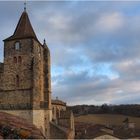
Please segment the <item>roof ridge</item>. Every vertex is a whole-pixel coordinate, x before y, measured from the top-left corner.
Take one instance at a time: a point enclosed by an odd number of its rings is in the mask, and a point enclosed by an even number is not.
[[[25,10],[21,15],[20,19],[19,20],[15,30],[13,34],[13,35],[3,41],[7,41],[15,39],[29,38],[33,38],[37,40],[38,42],[38,40],[35,33],[30,21],[29,16],[28,18],[28,14]]]

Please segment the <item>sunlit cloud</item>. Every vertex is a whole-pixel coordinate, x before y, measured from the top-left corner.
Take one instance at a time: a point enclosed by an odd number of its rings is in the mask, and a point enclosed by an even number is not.
[[[52,87],[52,95],[54,98],[57,96],[70,104],[101,104],[105,103],[112,104],[123,104],[140,103],[140,77],[139,79],[140,71],[140,22],[140,2],[114,1],[116,2],[90,1],[63,1],[59,2],[55,1],[29,1],[27,4],[27,10],[32,24],[40,42],[42,43],[44,38],[45,38],[51,53],[51,65]],[[23,2],[19,1],[14,2],[6,1],[8,2],[0,1],[0,16],[1,20],[0,25],[0,61],[3,61],[3,44],[2,40],[12,35],[15,29],[16,25],[23,10]]]

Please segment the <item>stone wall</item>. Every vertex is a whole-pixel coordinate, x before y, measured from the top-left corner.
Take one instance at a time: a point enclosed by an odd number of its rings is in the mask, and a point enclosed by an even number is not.
[[[45,133],[45,121],[44,114],[44,110],[33,110],[33,125],[34,123],[37,127],[38,128],[43,132],[44,135]]]
[[[74,139],[75,133],[74,118],[73,113],[70,111],[66,110],[64,111],[60,111],[60,116],[57,116],[56,120],[52,120],[54,121],[52,122],[50,127],[51,133],[51,138],[56,139]]]
[[[13,114],[19,116],[28,120],[34,124],[41,130],[45,133],[45,129],[47,128],[45,121],[45,116],[48,116],[49,114],[45,114],[44,108],[49,106],[44,106],[45,102],[44,87],[44,49],[41,44],[37,41],[33,39],[18,39],[20,40],[5,41],[4,48],[4,68],[3,79],[2,83],[3,83],[2,89],[0,92],[0,109],[1,111]],[[17,50],[16,51],[15,45],[16,41],[20,43],[19,49]],[[17,82],[17,74],[18,76],[18,85]],[[48,119],[47,117],[46,120]]]
[[[59,126],[54,123],[51,122],[50,125],[50,132],[51,130],[50,136],[51,134],[50,138],[53,139],[67,139],[67,134],[68,136],[67,131],[68,130]]]
[[[32,118],[33,114],[32,110],[0,110],[0,112],[4,112],[17,116],[21,118],[23,118],[27,120],[27,122],[33,123],[33,116]]]
[[[50,66],[50,57],[49,50],[47,50],[37,41],[33,39],[18,39],[20,40],[14,39],[16,40],[6,41],[4,43],[4,64],[0,64],[0,110],[5,111],[9,113],[23,117],[29,120],[45,133],[48,128],[49,121],[53,120],[52,119],[51,106],[51,95]],[[15,45],[18,41],[19,45],[20,43],[18,51],[15,46]],[[23,112],[26,114],[27,115],[23,115]],[[24,110],[24,111],[20,111],[20,110]]]
[[[33,87],[32,82],[32,58],[33,40],[31,39],[19,39],[21,40],[17,40],[5,42],[4,47],[4,65],[3,90],[10,90],[21,89],[25,89],[32,88]],[[15,43],[18,42],[20,43],[20,47],[19,50],[16,50],[15,47]],[[17,79],[18,76],[18,81]]]
[[[38,128],[43,132],[43,134],[47,136],[48,139],[50,136],[50,123],[49,123],[51,120],[51,113],[52,115],[51,110],[45,110],[41,109],[43,110],[39,109],[41,110],[33,110],[33,125],[34,123],[37,127]]]
[[[44,81],[44,100],[47,101],[48,107],[48,109],[52,109],[51,100],[51,66],[50,53],[49,49],[46,44],[45,41],[43,47],[44,47],[43,54],[44,59],[43,63],[44,77],[43,75]]]
[[[60,118],[60,112],[62,111],[66,111],[66,106],[61,104],[54,104],[53,102],[52,107],[53,120],[56,120],[59,116]]]
[[[48,70],[46,71],[43,70],[49,69],[50,65],[44,65],[44,64],[48,63],[44,61],[47,61],[46,59],[44,60],[44,47],[38,42],[34,40],[33,45],[34,46],[33,51],[34,57],[33,74],[33,109],[33,122],[38,128],[42,130],[43,134],[45,134],[48,138],[49,136],[49,131],[50,133],[49,126],[49,121],[53,120],[52,119],[52,116],[51,109],[49,104],[51,103],[51,98],[50,93],[49,95],[51,89],[49,88],[47,83],[51,84],[49,80],[50,79],[46,79],[43,77],[50,77],[50,75],[48,75]],[[46,66],[46,68],[43,67]],[[48,97],[50,98],[45,98]],[[46,80],[48,81],[45,81]]]
[[[68,110],[64,111],[61,111],[60,113],[60,117],[58,119],[58,125],[62,126],[66,128],[68,128],[74,131],[75,131],[74,122],[74,116],[72,112]]]
[[[50,131],[51,129],[50,138],[53,139],[74,139],[74,131],[68,128],[65,128],[61,126],[54,124],[56,123],[50,122]]]
[[[40,102],[43,101],[44,101],[44,96],[43,92],[44,88],[43,73],[43,48],[38,42],[34,40],[33,43],[33,47],[34,45],[33,50],[33,107],[36,111],[36,109],[40,109]]]
[[[32,90],[30,89],[26,89],[28,90],[22,90],[6,91],[1,91],[0,94],[0,109],[12,110],[16,109],[14,110],[23,109],[31,109],[32,107],[31,100],[32,102]]]

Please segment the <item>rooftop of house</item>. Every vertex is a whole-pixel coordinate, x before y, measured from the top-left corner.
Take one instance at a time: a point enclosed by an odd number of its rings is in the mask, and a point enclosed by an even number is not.
[[[0,139],[27,139],[29,138],[34,139],[32,138],[37,139],[43,139],[45,138],[41,132],[37,127],[36,129],[36,126],[32,124],[27,122],[26,120],[10,114],[2,112],[0,112]]]
[[[114,137],[116,139],[124,139],[131,138],[133,139],[135,137],[140,137],[139,131],[140,133],[139,129],[135,129],[134,133],[132,133],[134,131],[130,129],[128,129],[120,128],[120,126],[116,126],[116,128],[114,125],[113,129],[111,129],[107,127],[104,125],[96,124],[92,123],[88,123],[76,122],[75,125],[76,135],[76,139],[84,138],[89,139],[94,139],[92,138],[99,139],[103,139],[101,138],[105,139],[105,136],[107,140],[108,139],[112,137]],[[110,131],[104,131],[106,130],[112,130],[113,132],[113,133]],[[132,135],[130,134],[134,134]]]
[[[52,105],[59,105],[66,106],[66,103],[61,100],[57,99],[53,100],[52,101]]]

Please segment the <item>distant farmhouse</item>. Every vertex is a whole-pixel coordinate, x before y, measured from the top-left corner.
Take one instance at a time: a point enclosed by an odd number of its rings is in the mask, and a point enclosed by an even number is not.
[[[50,58],[50,51],[44,39],[43,46],[39,41],[33,29],[28,16],[26,9],[24,9],[13,35],[9,37],[4,40],[4,63],[0,63],[0,112],[4,112],[15,115],[25,119],[29,122],[37,126],[42,132],[46,138],[74,138],[74,118],[72,112],[66,110],[66,103],[63,102],[57,99],[55,100],[51,100],[51,80],[50,69],[51,65]]]

